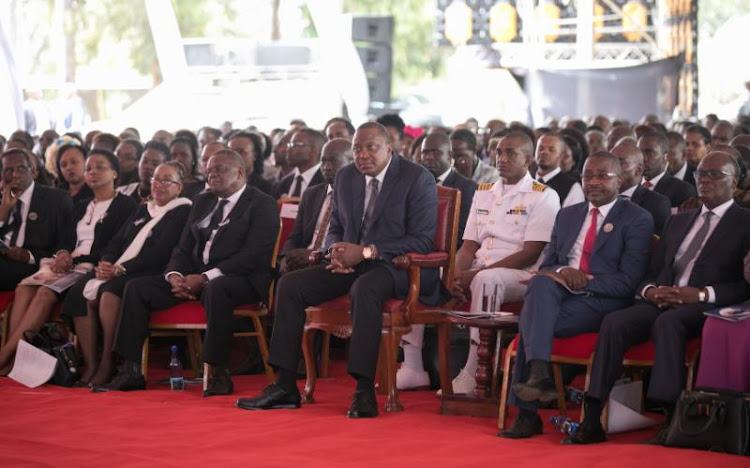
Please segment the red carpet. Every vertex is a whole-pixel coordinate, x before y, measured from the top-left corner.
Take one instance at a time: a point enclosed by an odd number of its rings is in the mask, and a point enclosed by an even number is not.
[[[496,438],[496,419],[439,416],[439,403],[432,392],[404,393],[402,399],[406,412],[382,415],[374,420],[349,420],[344,415],[354,383],[345,374],[343,366],[338,361],[333,369],[333,378],[320,380],[317,391],[317,403],[295,410],[248,412],[233,407],[236,397],[256,394],[267,383],[263,376],[235,377],[235,396],[202,399],[199,386],[189,386],[185,392],[172,392],[152,379],[166,376],[153,371],[148,391],[126,393],[92,394],[85,389],[68,389],[47,385],[32,391],[6,378],[0,378],[0,466],[126,466],[130,467],[175,466],[409,466],[420,467],[481,465],[577,467],[582,466],[659,466],[663,467],[750,466],[748,458],[696,451],[645,446],[636,443],[649,437],[653,430],[612,436],[608,443],[590,447],[560,447],[561,436],[547,423],[544,435],[529,440],[515,441]],[[543,411],[545,419],[555,412]]]

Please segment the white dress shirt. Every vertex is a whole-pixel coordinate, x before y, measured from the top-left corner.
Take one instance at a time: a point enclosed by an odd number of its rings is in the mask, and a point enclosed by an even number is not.
[[[561,207],[563,208],[577,204],[585,201],[585,197],[580,183],[575,182],[571,187],[565,199],[561,201]],[[557,168],[544,175],[537,174],[537,180],[542,179],[546,182],[557,176],[561,172],[561,168],[557,166]]]
[[[292,178],[292,182],[289,189],[287,193],[288,196],[291,197],[296,187],[297,183],[297,176],[300,175],[303,177],[302,184],[300,191],[300,197],[308,187],[309,187],[310,183],[316,172],[318,172],[320,168],[321,164],[319,163],[304,172],[300,173],[299,169],[295,167],[291,174]]]
[[[615,200],[605,205],[597,207],[590,203],[589,206],[586,217],[575,242],[568,256],[568,266],[577,269],[579,268],[583,250],[583,246],[586,234],[591,224],[591,213],[593,209],[598,208],[599,212],[598,216],[596,217],[597,227],[597,236],[601,230],[602,225],[608,214],[617,200],[616,198]]]
[[[10,245],[12,234],[12,232],[9,232],[4,236],[3,241],[6,245],[11,246],[23,247],[25,240],[25,233],[32,195],[36,183],[33,181],[26,190],[18,196],[18,200],[22,202],[21,211],[21,223],[18,229],[18,234],[16,238],[15,245]],[[28,264],[36,264],[35,259],[29,250],[29,259]],[[13,210],[11,213],[8,222],[12,222]],[[5,223],[0,221],[0,227],[4,227]]]

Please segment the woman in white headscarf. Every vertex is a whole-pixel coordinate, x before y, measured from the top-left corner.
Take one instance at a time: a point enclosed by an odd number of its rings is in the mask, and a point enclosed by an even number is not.
[[[137,277],[161,273],[168,261],[173,247],[177,244],[188,217],[191,203],[188,199],[179,196],[184,184],[184,169],[180,163],[171,161],[158,166],[151,181],[152,199],[139,207],[109,244],[93,273],[77,282],[71,289],[63,305],[62,315],[72,319],[86,367],[77,386],[98,385],[106,383],[112,371],[112,349],[119,318],[121,297],[128,281]],[[103,338],[101,359],[97,360],[98,323],[102,326]]]

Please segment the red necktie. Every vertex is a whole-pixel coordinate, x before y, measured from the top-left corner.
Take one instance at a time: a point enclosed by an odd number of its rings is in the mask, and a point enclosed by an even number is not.
[[[587,231],[584,239],[582,253],[579,265],[579,269],[588,274],[590,273],[589,266],[590,268],[590,259],[594,246],[597,234],[597,218],[600,212],[597,208],[591,209],[591,223]]]
[[[654,186],[650,181],[647,181],[643,184],[645,188],[650,189]]]

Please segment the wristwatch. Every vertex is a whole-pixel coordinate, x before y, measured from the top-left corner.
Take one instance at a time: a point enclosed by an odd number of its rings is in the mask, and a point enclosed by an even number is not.
[[[363,259],[368,260],[372,259],[374,255],[375,250],[373,245],[366,245],[368,246],[364,246],[362,251]]]
[[[707,302],[708,298],[708,296],[705,290],[706,289],[700,289],[698,293],[699,302]]]

